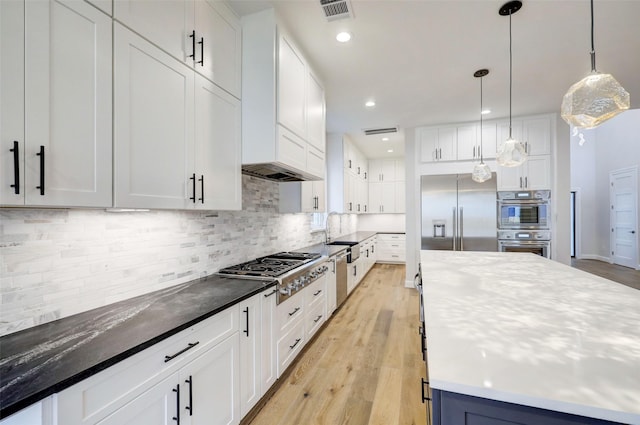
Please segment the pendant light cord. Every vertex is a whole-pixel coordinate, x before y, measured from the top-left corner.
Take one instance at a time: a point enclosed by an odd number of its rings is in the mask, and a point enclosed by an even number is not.
[[[591,62],[592,72],[597,72],[596,69],[595,49],[594,44],[594,4],[593,0],[591,0],[590,5],[591,3],[591,53],[590,51],[591,58]]]
[[[480,153],[481,159],[480,164],[483,164],[483,130],[482,132],[483,126],[483,77],[480,77],[480,86],[481,90],[480,92],[481,96],[480,97],[480,109],[481,113],[480,120],[480,138],[481,144]]]
[[[509,78],[509,139],[512,139],[512,32],[511,17],[512,13],[510,9],[509,14],[509,59],[510,57],[509,69],[510,73]]]

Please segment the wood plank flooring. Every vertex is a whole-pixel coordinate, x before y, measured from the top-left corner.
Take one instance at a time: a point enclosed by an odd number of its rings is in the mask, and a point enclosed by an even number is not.
[[[605,278],[625,285],[640,290],[640,271],[631,268],[596,260],[579,260],[574,258],[571,263],[572,267],[600,276]]]
[[[343,305],[280,380],[270,397],[244,419],[242,425],[337,425],[341,424],[360,425],[424,425],[426,421],[426,407],[421,402],[421,377],[425,377],[425,368],[420,351],[418,293],[412,288],[404,288],[405,267],[401,265],[388,265],[376,264]]]

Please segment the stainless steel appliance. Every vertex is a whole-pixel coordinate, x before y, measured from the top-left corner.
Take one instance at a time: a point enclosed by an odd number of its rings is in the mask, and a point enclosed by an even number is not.
[[[337,307],[340,307],[346,299],[348,294],[347,283],[347,253],[346,252],[337,255],[335,264],[336,282],[336,295]]]
[[[478,183],[473,181],[470,174],[421,176],[421,248],[439,250],[497,251],[497,236],[496,219],[497,215],[496,200],[496,174],[492,172],[492,178],[484,183]]]
[[[357,242],[353,241],[334,241],[329,244],[332,245],[344,245],[348,246],[347,251],[347,263],[351,263],[356,261],[360,255],[360,246]]]
[[[539,191],[502,191],[498,192],[498,228],[502,230],[519,230],[523,229],[540,230],[545,230],[549,229],[550,217],[550,191],[546,190]]]
[[[281,303],[298,292],[307,285],[318,279],[328,271],[327,257],[316,253],[288,252],[281,252],[225,268],[220,270],[217,274],[225,276],[230,276],[254,279],[277,280],[277,304]]]
[[[498,244],[500,252],[528,252],[536,254],[546,258],[551,258],[551,231],[529,230],[530,231],[517,230],[500,230],[498,233]]]

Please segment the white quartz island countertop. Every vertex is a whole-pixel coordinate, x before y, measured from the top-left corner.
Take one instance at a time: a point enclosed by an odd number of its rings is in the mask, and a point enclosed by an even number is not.
[[[429,379],[432,388],[452,392],[629,424],[640,424],[640,291],[529,253],[505,253],[422,251],[421,258]]]

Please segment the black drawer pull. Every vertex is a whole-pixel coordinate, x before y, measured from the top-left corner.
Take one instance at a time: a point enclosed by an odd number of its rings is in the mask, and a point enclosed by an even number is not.
[[[201,60],[196,63],[201,64],[199,65],[204,66],[204,40],[202,36],[200,40],[198,43],[199,45],[200,43],[201,56]]]
[[[180,351],[172,355],[165,355],[164,363],[165,361],[165,363],[170,361],[175,358],[199,344],[199,340],[194,343],[188,343],[188,346]]]
[[[38,186],[35,188],[40,190],[40,195],[43,196],[45,195],[45,147],[41,145],[39,153],[35,154],[40,157],[40,186]]]
[[[200,179],[197,180],[201,183],[201,196],[199,199],[203,205],[204,203],[204,175],[201,175]]]
[[[247,308],[242,311],[245,313],[246,313],[246,328],[243,332],[245,333],[248,338],[249,336],[249,307],[245,307]]]
[[[184,381],[189,385],[189,406],[185,406],[185,409],[189,411],[189,415],[193,417],[193,399],[192,395],[193,391],[192,385],[193,387],[193,379],[191,374],[188,379]]]
[[[277,289],[273,289],[275,290],[271,290],[273,291],[267,294],[264,294],[264,296],[265,298],[270,297],[270,296],[275,294],[277,291]]]
[[[288,313],[290,317],[291,316],[292,316],[296,314],[300,309],[300,307],[296,307],[292,312]]]
[[[14,188],[14,194],[20,194],[20,181],[19,158],[19,142],[14,140],[13,144],[13,148],[9,152],[13,152],[14,172],[14,184],[9,186]]]
[[[294,344],[290,346],[290,349],[294,349],[296,346],[301,340],[301,338],[297,338]]]
[[[188,179],[192,181],[192,193],[193,195],[189,199],[193,201],[193,203],[196,203],[196,175],[194,172],[190,178]]]
[[[319,295],[322,291],[323,290],[319,290],[312,295],[316,296]]]
[[[180,385],[178,384],[172,391],[176,393],[176,415],[172,419],[177,422],[177,425],[180,425]]]
[[[191,34],[189,36],[192,40],[191,39],[192,45],[192,54],[187,57],[192,58],[195,62],[195,42],[196,44],[195,37],[195,30],[193,30]]]
[[[429,383],[429,381],[427,381],[423,378],[421,378],[422,396],[422,402],[424,405],[425,401],[431,401],[431,398],[425,396],[425,384],[428,385]]]
[[[316,319],[314,319],[314,323],[317,323],[322,317],[322,315],[318,315]]]

